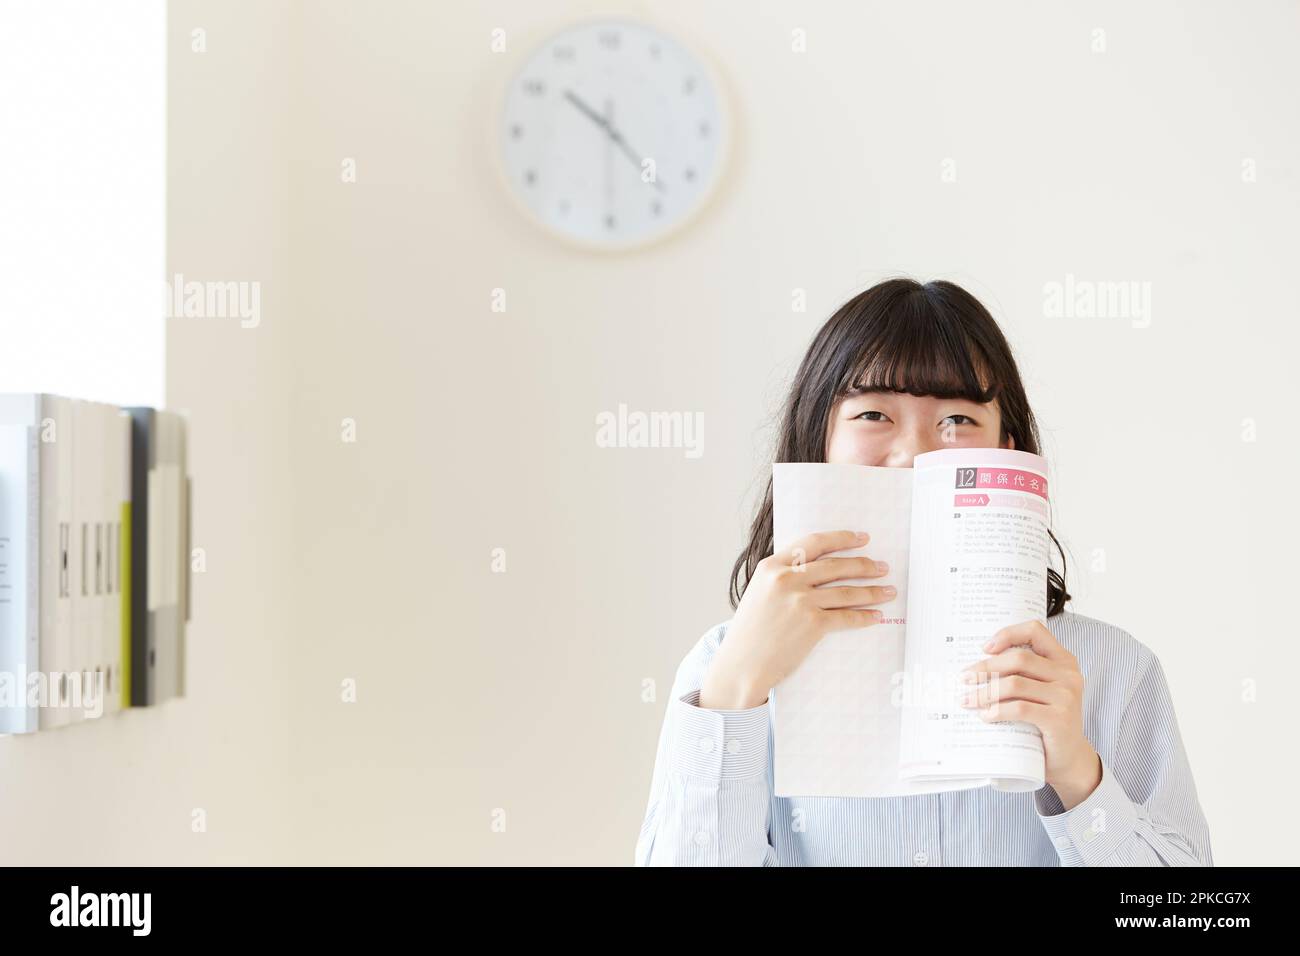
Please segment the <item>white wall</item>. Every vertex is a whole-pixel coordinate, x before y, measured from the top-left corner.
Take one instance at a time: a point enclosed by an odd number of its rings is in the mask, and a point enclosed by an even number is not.
[[[209,549],[209,571],[196,579],[191,665],[201,689],[162,736],[140,735],[134,759],[159,761],[163,796],[142,790],[151,859],[276,859],[289,862],[628,863],[644,808],[655,742],[676,663],[704,630],[729,615],[725,585],[760,479],[780,392],[814,329],[850,294],[897,271],[964,282],[995,312],[1016,349],[1055,471],[1057,531],[1070,550],[1074,610],[1124,626],[1164,661],[1220,865],[1295,862],[1300,841],[1254,807],[1297,786],[1284,730],[1295,626],[1282,612],[1297,522],[1264,500],[1293,464],[1284,389],[1298,337],[1286,282],[1295,263],[1300,133],[1290,120],[1300,67],[1292,54],[1300,17],[1294,4],[1148,4],[566,3],[202,4],[172,3],[169,270],[264,283],[261,325],[172,320],[168,334],[168,401],[192,410],[197,543]],[[727,77],[741,134],[725,187],[703,219],[674,242],[608,260],[555,245],[519,217],[489,167],[487,125],[501,84],[534,39],[580,15],[602,11],[646,14],[704,47]],[[704,412],[705,454],[595,447],[594,416],[618,407]],[[1043,285],[1066,277],[1151,282],[1152,322],[1045,318]],[[199,841],[163,830],[158,815],[207,802],[221,824]],[[49,791],[62,777],[57,750],[81,728],[60,733],[26,768]],[[0,797],[0,820],[22,812],[56,826],[33,791],[9,788]],[[207,53],[180,55],[189,27],[207,27]],[[508,289],[508,312],[490,311],[491,289]],[[807,30],[808,53],[790,52],[791,29]],[[505,55],[489,52],[491,29],[511,38]],[[506,548],[508,573],[490,573],[494,547]],[[794,287],[808,290],[808,312],[790,312]],[[341,183],[341,162],[355,157],[359,181]],[[642,679],[657,681],[658,701],[642,703]],[[506,809],[507,832],[491,832],[493,808]],[[359,701],[340,703],[340,683],[352,679]],[[1257,703],[1242,702],[1243,680],[1258,681]],[[341,441],[342,419],[355,420],[357,441]],[[1105,29],[1107,51],[1092,53],[1093,29]],[[69,836],[62,857],[85,856]]]

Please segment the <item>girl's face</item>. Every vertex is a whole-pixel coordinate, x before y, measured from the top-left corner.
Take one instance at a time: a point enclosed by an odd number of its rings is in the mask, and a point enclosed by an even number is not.
[[[912,467],[914,456],[925,452],[952,447],[995,447],[1014,448],[1014,438],[1000,443],[1001,421],[996,399],[984,405],[964,399],[920,397],[904,393],[882,390],[862,392],[840,400],[832,410],[827,439],[826,462],[892,467]]]

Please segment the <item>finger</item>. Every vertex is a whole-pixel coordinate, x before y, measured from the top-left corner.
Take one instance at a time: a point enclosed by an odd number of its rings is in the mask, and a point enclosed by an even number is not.
[[[829,618],[831,625],[830,631],[837,631],[857,629],[868,627],[878,624],[883,616],[882,611],[875,609],[833,609],[822,612]]]
[[[1005,702],[999,702],[977,712],[980,718],[988,722],[1021,721],[1037,726],[1041,731],[1050,726],[1052,721],[1052,708],[1047,705],[1020,700]]]
[[[983,646],[983,650],[991,655],[999,653],[1009,647],[1023,645],[1028,646],[1036,653],[1045,658],[1062,661],[1073,658],[1041,621],[1032,620],[1002,628]]]
[[[1059,685],[1019,675],[1006,676],[994,675],[992,680],[967,687],[961,695],[960,701],[965,708],[987,707],[999,701],[1023,700],[1036,703],[1052,704],[1061,702],[1062,690]]]
[[[876,561],[868,557],[824,557],[803,566],[810,584],[814,586],[838,580],[881,577],[889,571],[887,563]]]
[[[1040,656],[1023,647],[1012,647],[994,656],[986,658],[966,666],[961,672],[964,681],[976,682],[987,680],[989,674],[994,674],[1006,676],[1019,674],[1041,680],[1055,680],[1061,676],[1061,664]]]
[[[839,531],[813,533],[798,539],[787,548],[776,554],[781,564],[806,564],[815,560],[828,553],[860,547],[866,544],[870,536],[865,532]]]
[[[817,606],[826,609],[850,608],[865,605],[886,603],[897,598],[896,589],[892,586],[844,586],[815,588],[813,592]]]

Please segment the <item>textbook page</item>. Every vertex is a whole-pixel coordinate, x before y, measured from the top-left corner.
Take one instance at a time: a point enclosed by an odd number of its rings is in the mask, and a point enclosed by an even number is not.
[[[1049,535],[1046,463],[1039,455],[1002,449],[954,448],[918,455],[914,460],[911,551],[925,559],[913,562],[909,583],[905,689],[902,712],[901,772],[905,778],[919,781],[974,780],[1013,793],[1034,790],[1044,786],[1044,755],[1040,731],[1030,723],[1009,721],[989,722],[960,704],[959,671],[986,656],[981,647],[1001,627],[1035,619],[1045,622]]]
[[[809,533],[838,530],[865,531],[872,535],[864,547],[834,553],[840,556],[865,556],[888,562],[891,572],[880,578],[831,581],[831,587],[849,584],[893,584],[899,592],[891,602],[876,605],[886,616],[872,627],[829,633],[816,645],[798,669],[773,689],[774,791],[776,796],[885,797],[966,789],[988,781],[903,780],[899,772],[901,717],[895,696],[904,672],[904,661],[913,473],[911,469],[823,463],[778,463],[773,466],[774,548],[778,552]]]

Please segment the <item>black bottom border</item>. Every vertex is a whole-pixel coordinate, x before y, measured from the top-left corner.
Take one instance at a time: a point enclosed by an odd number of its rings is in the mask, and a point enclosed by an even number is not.
[[[751,926],[767,934],[785,924],[795,932],[816,933],[817,928],[858,933],[864,944],[901,931],[914,943],[1000,938],[1003,942],[1081,936],[1168,935],[1230,941],[1233,934],[1287,928],[1296,902],[1297,868],[1117,869],[1047,869],[991,868],[676,870],[523,867],[475,868],[410,867],[8,868],[2,870],[6,941],[76,935],[85,943],[97,936],[206,943],[252,940],[283,935],[302,941],[404,939],[414,930],[473,926],[478,934],[525,927],[592,931],[611,922],[635,934],[673,931],[682,922],[719,934],[746,935]],[[87,920],[118,925],[84,925]]]

